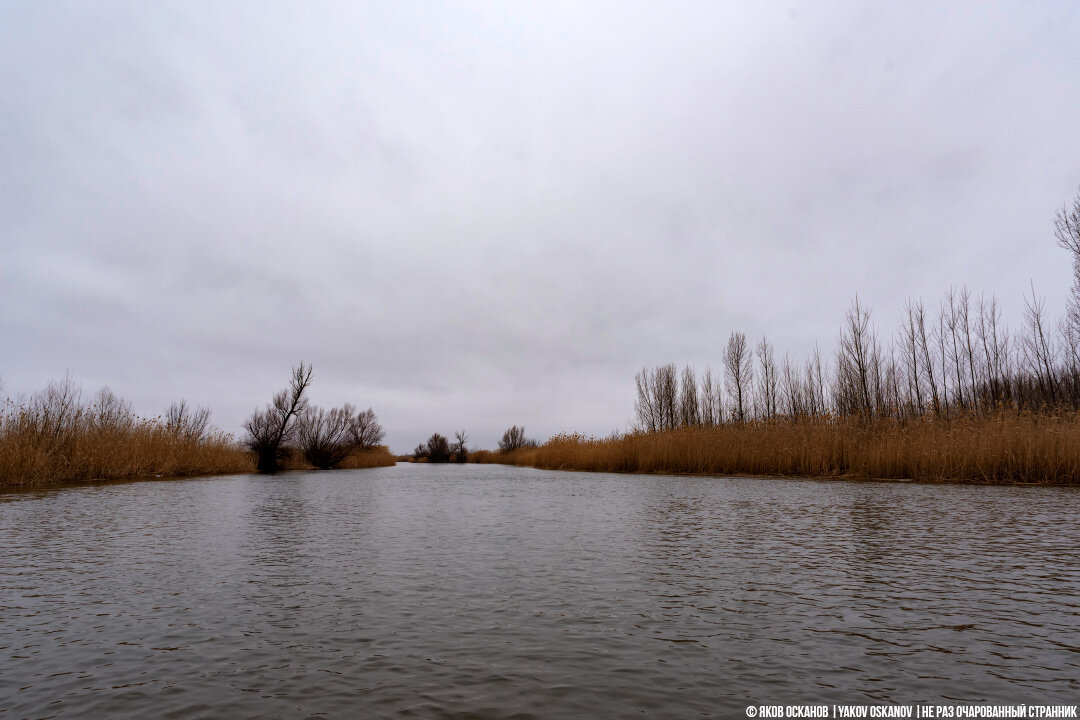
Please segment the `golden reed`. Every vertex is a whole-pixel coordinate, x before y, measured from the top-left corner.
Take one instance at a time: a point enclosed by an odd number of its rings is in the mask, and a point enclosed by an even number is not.
[[[849,476],[869,478],[988,483],[1080,484],[1080,417],[1075,413],[1048,415],[1001,413],[989,416],[968,416],[947,421],[929,418],[900,423],[885,421],[865,425],[853,420],[799,421],[781,420],[678,429],[659,433],[632,433],[603,440],[576,435],[559,435],[537,448],[518,450],[508,454],[477,453],[474,462],[499,462],[549,469],[586,471],[830,477]]]
[[[83,402],[80,391],[70,380],[50,384],[43,392],[27,400],[8,400],[0,405],[0,489],[14,489],[93,481],[256,472],[256,456],[227,433],[206,430],[208,414],[193,422],[193,416],[141,418],[134,415],[127,404],[104,389],[91,404]],[[384,446],[351,453],[339,467],[360,468],[394,465],[395,459]],[[297,469],[310,467],[296,454],[286,467]]]
[[[94,427],[88,423],[76,425],[59,436],[34,432],[32,428],[12,427],[9,423],[0,428],[0,488],[37,487],[56,484],[161,476],[166,477],[255,472],[254,457],[227,435],[217,434],[202,438],[188,438],[170,431],[160,422],[153,420],[137,420],[121,428],[103,429]]]
[[[340,463],[335,467],[339,469],[354,469],[390,466],[396,464],[397,459],[386,446],[378,446],[369,449],[352,452]],[[306,469],[311,466],[305,466]]]

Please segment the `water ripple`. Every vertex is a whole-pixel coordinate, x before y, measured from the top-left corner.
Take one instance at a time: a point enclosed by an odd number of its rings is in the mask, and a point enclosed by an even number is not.
[[[986,488],[909,484],[597,475],[485,466],[400,466],[396,468],[117,484],[0,496],[0,717],[481,717],[731,717],[749,703],[976,702],[1072,704],[1080,687],[1080,526],[1073,508],[1080,494],[1069,488]]]

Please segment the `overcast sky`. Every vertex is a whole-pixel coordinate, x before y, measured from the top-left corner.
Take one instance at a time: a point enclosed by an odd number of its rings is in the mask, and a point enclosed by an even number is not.
[[[641,367],[670,361],[717,367],[728,332],[767,333],[779,350],[801,358],[817,342],[830,354],[844,311],[857,292],[883,332],[892,334],[907,296],[934,302],[953,284],[998,294],[1010,319],[1019,317],[1030,282],[1058,315],[1070,280],[1068,258],[1053,242],[1052,216],[1080,187],[1080,7],[1075,2],[885,3],[554,2],[534,3],[53,3],[7,0],[0,5],[0,372],[6,394],[31,392],[68,371],[90,393],[106,383],[148,415],[181,397],[213,408],[216,425],[237,433],[245,414],[285,384],[290,366],[304,359],[315,366],[314,402],[374,406],[396,451],[406,451],[434,431],[469,430],[475,446],[492,447],[504,428],[516,422],[541,439],[559,430],[605,433],[626,427],[633,411],[633,374]]]

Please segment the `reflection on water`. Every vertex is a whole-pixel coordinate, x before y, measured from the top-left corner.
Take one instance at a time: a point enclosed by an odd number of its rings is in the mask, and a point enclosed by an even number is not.
[[[0,717],[305,717],[311,715],[458,717],[726,716],[738,714],[749,703],[824,702],[1074,702],[1080,686],[1080,528],[1074,508],[1080,494],[1066,488],[987,488],[901,484],[597,475],[486,466],[400,466],[396,468],[122,484],[0,496]]]

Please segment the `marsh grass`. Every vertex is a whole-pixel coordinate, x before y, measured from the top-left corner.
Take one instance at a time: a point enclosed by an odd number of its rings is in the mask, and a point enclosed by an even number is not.
[[[241,447],[228,435],[221,433],[192,437],[173,432],[160,420],[135,418],[119,427],[100,427],[88,420],[80,419],[71,423],[59,434],[43,432],[41,427],[16,413],[13,418],[9,411],[0,422],[0,488],[21,488],[102,480],[129,479],[159,476],[166,477],[251,472],[255,470],[254,456]]]
[[[340,463],[336,465],[336,469],[352,469],[382,467],[396,465],[397,459],[386,446],[378,446],[369,449],[353,451]]]
[[[776,421],[725,425],[711,428],[691,427],[656,433],[631,433],[602,440],[573,434],[556,436],[538,448],[527,448],[508,453],[474,453],[474,462],[497,462],[542,468],[583,471],[832,477],[853,476],[868,478],[993,483],[1080,484],[1080,417],[1075,413],[1052,415],[1001,413],[989,416],[968,416],[946,421],[928,418],[901,424],[885,421],[866,424],[855,421]]]

